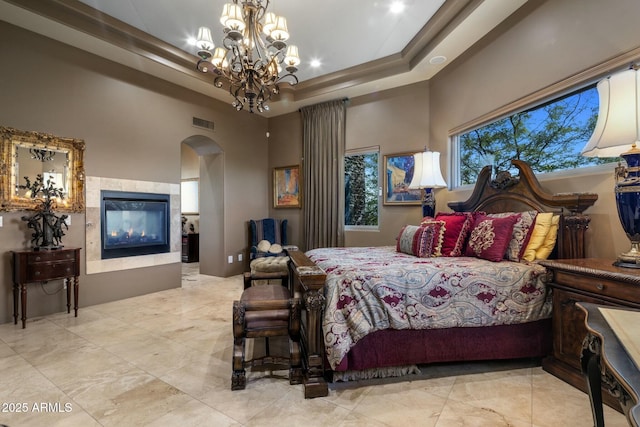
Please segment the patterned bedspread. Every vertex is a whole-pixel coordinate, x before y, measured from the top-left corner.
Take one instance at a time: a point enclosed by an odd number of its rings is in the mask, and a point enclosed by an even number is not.
[[[384,329],[420,329],[503,325],[529,322],[549,317],[551,313],[551,299],[543,280],[545,268],[537,264],[528,264],[505,261],[497,263],[470,257],[456,257],[420,258],[396,252],[394,246],[359,248],[325,248],[308,251],[307,256],[328,273],[325,287],[326,309],[323,321],[324,340],[329,362],[334,370],[353,345],[367,334]]]

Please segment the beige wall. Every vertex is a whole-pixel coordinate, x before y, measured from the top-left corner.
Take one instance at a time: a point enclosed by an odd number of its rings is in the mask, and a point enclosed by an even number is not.
[[[400,88],[351,99],[347,109],[346,132],[346,150],[379,146],[381,163],[384,155],[420,151],[431,145],[428,139],[429,129],[429,82],[422,82]],[[269,120],[269,159],[271,168],[295,164],[302,164],[302,119],[299,111]],[[345,246],[362,246],[394,244],[397,233],[404,224],[420,222],[421,206],[387,206],[380,203],[380,231],[345,231]],[[292,237],[292,243],[302,245],[302,215],[303,209],[271,209],[271,216],[290,219]]]
[[[247,245],[247,219],[271,216],[290,219],[291,243],[302,241],[301,209],[273,209],[272,168],[302,163],[302,126],[299,112],[270,119],[235,111],[228,105],[0,22],[0,51],[5,65],[0,68],[0,124],[86,140],[86,175],[176,183],[181,180],[181,142],[194,135],[204,135],[222,148],[222,152],[200,157],[201,201],[201,268],[218,276],[243,272],[243,264],[235,261]],[[431,81],[352,99],[347,112],[347,149],[380,145],[381,156],[430,148],[443,153],[442,164],[446,177],[450,130],[513,101],[638,46],[636,18],[640,15],[640,1],[563,0],[543,1],[533,0],[468,54],[453,63]],[[588,255],[612,257],[627,247],[613,204],[611,173],[543,180],[550,191],[595,191],[600,197],[596,205],[587,211],[593,217]],[[86,276],[82,267],[80,305],[84,306],[180,285],[180,264]],[[0,230],[0,276],[5,285],[0,293],[0,322],[9,320],[12,311],[10,250],[27,245],[26,230],[18,213],[1,213],[4,225]],[[402,225],[419,221],[420,207],[381,206],[380,232],[347,232],[346,243],[351,246],[391,244]],[[63,295],[46,296],[39,287],[30,286],[29,316],[63,311]],[[84,246],[84,214],[74,214],[65,246]],[[466,199],[468,191],[437,190],[438,209],[446,209],[446,201]],[[190,126],[193,116],[216,122],[215,131],[209,132]],[[227,264],[227,256],[234,256],[234,264]]]
[[[87,175],[179,184],[181,177],[181,141],[202,133],[222,148],[221,161],[216,163],[207,183],[217,197],[204,200],[203,212],[211,212],[205,231],[210,235],[201,235],[207,250],[201,252],[201,261],[214,275],[225,276],[242,273],[242,263],[227,264],[227,256],[243,251],[247,241],[246,222],[251,217],[266,216],[268,203],[266,119],[246,113],[238,113],[228,105],[15,27],[0,21],[0,53],[6,66],[0,67],[0,124],[24,130],[45,132],[61,136],[85,139],[85,166]],[[109,273],[86,275],[83,262],[80,280],[80,306],[84,306],[180,286],[181,263]],[[4,224],[0,231],[0,275],[3,285],[0,295],[0,322],[9,321],[12,313],[10,250],[27,247],[27,231],[19,216],[24,214],[0,212]],[[30,285],[28,313],[30,317],[64,310],[63,294],[46,295],[39,286]],[[84,214],[72,214],[68,233],[62,241],[67,246],[85,247]],[[216,122],[215,130],[211,132],[192,127],[193,116]],[[46,291],[57,290],[57,284],[51,283]]]
[[[478,47],[448,67],[431,81],[431,138],[437,145],[433,148],[447,153],[450,130],[491,111],[639,46],[640,41],[634,28],[640,11],[640,2],[633,0],[618,0],[607,2],[596,0],[555,0],[546,2],[534,1],[499,29],[499,34],[493,34]],[[613,197],[613,172],[585,176],[572,176],[543,181],[543,185],[551,192],[597,192],[600,199],[587,212],[592,218],[587,251],[588,256],[612,258],[629,247],[629,243],[619,223]],[[441,207],[448,201],[466,199],[468,191],[437,191],[437,200]],[[448,165],[444,161],[442,167],[448,170]]]
[[[269,190],[268,204],[270,217],[288,220],[287,234],[289,243],[304,248],[303,235],[302,209],[304,209],[304,193],[302,198],[303,202],[302,208],[274,208],[273,173],[273,168],[294,165],[300,165],[301,169],[303,164],[302,151],[302,122],[300,113],[296,112],[269,119],[269,130],[268,147],[269,167],[268,176]]]
[[[620,54],[640,46],[636,30],[636,18],[640,13],[640,3],[635,0],[619,0],[608,2],[597,0],[563,0],[543,1],[533,0],[482,41],[470,52],[451,64],[431,81],[352,99],[347,111],[347,149],[380,145],[381,155],[421,150],[426,146],[442,153],[441,164],[446,179],[449,168],[449,131],[454,128]],[[612,173],[602,172],[586,175],[542,179],[542,186],[552,192],[595,192],[599,194],[598,203],[587,211],[592,219],[587,251],[589,256],[612,258],[629,247],[628,242],[618,221],[612,192],[613,182]],[[302,137],[300,113],[296,113],[270,120],[270,167],[296,163],[301,156]],[[380,230],[376,232],[346,232],[346,246],[358,246],[392,244],[401,226],[407,223],[416,223],[420,218],[420,207],[388,206],[381,205]],[[467,199],[471,190],[443,190],[436,190],[437,210],[448,210],[446,202]],[[287,217],[300,223],[301,211],[287,210]]]

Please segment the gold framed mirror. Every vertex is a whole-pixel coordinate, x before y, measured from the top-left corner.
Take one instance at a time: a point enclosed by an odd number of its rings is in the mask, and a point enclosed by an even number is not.
[[[85,207],[84,196],[84,180],[85,176],[83,159],[84,155],[85,143],[80,139],[58,137],[53,135],[38,132],[17,130],[9,127],[0,127],[0,211],[33,210],[37,205],[37,200],[29,196],[26,190],[19,187],[26,184],[26,176],[32,183],[38,174],[43,175],[45,181],[49,179],[54,182],[56,186],[63,189],[64,197],[62,201],[57,204],[56,211],[67,212],[83,212]]]

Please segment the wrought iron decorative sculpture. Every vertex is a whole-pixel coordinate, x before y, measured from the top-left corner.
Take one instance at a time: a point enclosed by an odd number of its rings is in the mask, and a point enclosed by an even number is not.
[[[24,177],[26,181],[26,185],[20,185],[20,189],[26,189],[31,198],[36,199],[39,203],[36,209],[37,211],[33,216],[24,216],[20,219],[27,222],[29,228],[33,230],[31,241],[34,249],[56,249],[61,247],[62,238],[65,234],[63,228],[69,230],[66,220],[69,216],[64,214],[59,216],[54,213],[54,209],[57,205],[64,197],[63,189],[55,187],[55,182],[49,178],[44,182],[44,177],[40,173],[32,183],[28,177]]]

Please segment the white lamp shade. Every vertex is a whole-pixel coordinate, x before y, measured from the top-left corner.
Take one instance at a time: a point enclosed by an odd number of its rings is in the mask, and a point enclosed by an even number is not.
[[[211,63],[217,68],[226,68],[228,65],[226,58],[227,52],[227,50],[223,48],[219,47],[217,48],[216,48],[211,59]]]
[[[277,17],[273,12],[267,12],[264,17],[263,30],[264,34],[265,34],[269,36],[276,25]]]
[[[229,10],[231,6],[231,4],[230,3],[226,3],[223,7],[223,11],[220,18],[220,23],[224,26],[226,26],[226,22],[229,17]]]
[[[440,153],[438,152],[427,151],[414,154],[414,173],[409,188],[413,189],[430,188],[442,188],[447,186],[440,169]]]
[[[640,72],[631,69],[613,75],[600,81],[597,86],[599,97],[599,114],[593,134],[582,151],[582,155],[589,157],[617,157],[624,152],[629,150],[633,144],[640,145]]]
[[[287,25],[286,18],[277,15],[276,19],[276,23],[275,27],[271,30],[270,35],[274,40],[285,41],[289,38],[289,35]]]
[[[239,31],[243,31],[245,27],[245,23],[243,18],[243,14],[241,6],[234,4],[229,4],[228,11],[225,4],[223,11],[221,22],[227,13],[225,22],[222,24],[227,28]]]
[[[297,46],[293,45],[289,45],[287,48],[284,61],[287,66],[295,66],[299,65],[301,61],[300,60]]]
[[[200,27],[198,31],[196,46],[200,49],[209,51],[213,49],[214,45],[211,34],[211,30],[206,27]]]

